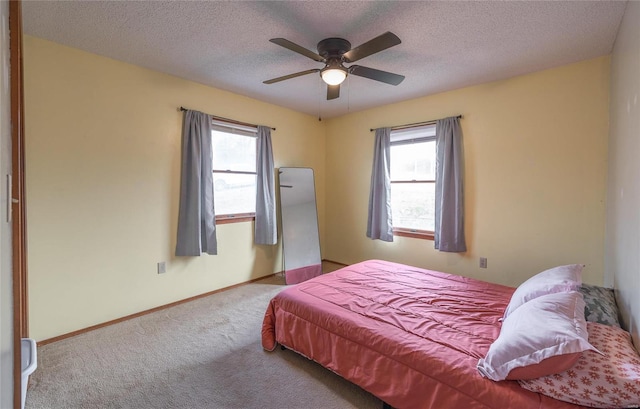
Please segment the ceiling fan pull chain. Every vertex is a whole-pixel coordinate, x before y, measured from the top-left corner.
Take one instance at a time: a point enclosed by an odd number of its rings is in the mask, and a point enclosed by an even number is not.
[[[349,114],[350,110],[350,88],[351,90],[350,83],[350,78],[347,78],[347,111]]]
[[[323,82],[321,78],[319,78],[318,81],[318,121],[320,122],[322,121],[321,116],[321,106],[323,93],[322,90],[323,86]]]

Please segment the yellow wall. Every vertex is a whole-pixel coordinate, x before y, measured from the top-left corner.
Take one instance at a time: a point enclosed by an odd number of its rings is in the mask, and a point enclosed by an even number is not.
[[[607,210],[606,269],[608,280],[613,282],[617,291],[617,301],[622,313],[623,325],[632,333],[636,348],[640,348],[640,256],[640,162],[639,158],[640,146],[640,2],[628,2],[619,30],[612,55],[611,70],[611,100],[610,109],[611,125],[610,129]]]
[[[363,111],[319,123],[315,117],[31,37],[25,37],[25,67],[30,328],[32,338],[42,340],[281,270],[281,247],[252,246],[252,222],[219,226],[219,256],[173,258],[178,204],[181,116],[176,107],[183,106],[243,121],[274,126],[273,145],[276,166],[309,166],[315,170],[323,258],[348,263],[371,258],[386,259],[513,285],[550,266],[568,263],[586,263],[584,281],[600,285],[603,280],[604,215],[608,122],[609,58],[605,57],[528,75]],[[433,242],[400,237],[390,244],[365,238],[373,142],[372,128],[438,118],[461,113],[466,161],[466,228],[468,253],[460,255],[433,251]],[[168,273],[158,276],[155,263],[167,260]],[[488,257],[488,269],[478,269],[479,256]]]
[[[276,166],[307,166],[315,169],[321,234],[325,231],[324,127],[316,118],[252,99],[27,36],[25,42],[26,180],[27,196],[30,336],[42,340],[185,298],[281,271],[281,246],[253,246],[253,222],[218,226],[219,255],[188,258],[174,258],[179,189],[182,114],[176,108],[183,106],[243,121],[276,127],[272,140]],[[167,274],[157,275],[155,264],[167,260]]]
[[[325,258],[346,263],[372,258],[386,259],[516,286],[538,271],[560,264],[584,263],[584,281],[602,285],[603,271],[605,193],[608,123],[609,57],[603,57],[532,74],[417,99],[355,113],[327,121],[327,228]],[[370,240],[365,236],[374,134],[368,129],[440,118],[461,113],[465,155],[466,232],[468,251],[464,254],[441,253],[434,250],[432,241],[398,237],[391,243]],[[479,269],[478,264],[480,256],[488,258],[488,269]]]

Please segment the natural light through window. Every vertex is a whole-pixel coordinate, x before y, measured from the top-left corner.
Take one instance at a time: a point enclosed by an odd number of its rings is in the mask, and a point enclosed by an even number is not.
[[[256,190],[256,144],[255,129],[249,128],[234,128],[214,123],[212,134],[213,166],[214,194],[214,201],[216,217],[234,215],[253,216],[255,212]]]
[[[391,131],[390,166],[392,219],[393,221],[394,233],[404,232],[432,234],[434,228],[435,196],[435,171],[436,161],[435,125],[417,127]]]

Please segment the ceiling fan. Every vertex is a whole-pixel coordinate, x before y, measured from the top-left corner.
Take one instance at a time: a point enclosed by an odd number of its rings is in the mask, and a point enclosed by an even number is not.
[[[314,60],[325,64],[324,68],[311,69],[279,77],[264,81],[265,84],[271,84],[312,73],[319,72],[322,79],[327,85],[327,100],[338,98],[340,93],[340,85],[346,78],[348,74],[359,76],[393,85],[398,85],[404,80],[404,76],[355,64],[345,68],[344,63],[351,63],[401,43],[400,39],[392,32],[387,32],[353,49],[349,41],[341,38],[328,38],[319,42],[317,46],[318,54],[283,38],[274,38],[269,41]]]

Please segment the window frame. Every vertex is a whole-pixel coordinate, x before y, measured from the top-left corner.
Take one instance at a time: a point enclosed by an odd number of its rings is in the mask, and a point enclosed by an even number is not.
[[[412,127],[392,128],[391,131],[391,139],[390,146],[409,145],[426,142],[436,142],[435,131],[435,123],[431,124],[422,124],[419,126]],[[398,236],[428,240],[435,240],[435,232],[427,230],[392,226],[392,232],[394,236]],[[414,128],[423,128],[427,129],[433,127],[434,135],[424,136],[413,138],[393,141],[393,135],[394,131],[399,131]],[[414,184],[429,183],[436,184],[435,174],[433,179],[409,180],[404,180],[400,179],[396,180],[391,179],[391,174],[390,177],[390,184]],[[392,160],[391,155],[389,160]]]
[[[224,132],[229,134],[257,139],[257,127],[246,126],[225,121],[218,119],[212,119],[212,133],[211,137],[213,138],[213,131]],[[215,220],[216,224],[228,224],[255,221],[255,211],[253,212],[219,214],[215,214]],[[237,171],[229,169],[215,169],[215,162],[212,167],[212,177],[216,174],[234,174],[255,175],[257,180],[257,145],[256,148],[256,155],[254,159],[256,167],[256,172],[246,171]],[[215,177],[213,177],[212,183],[215,192]],[[257,182],[256,187],[257,190]]]

